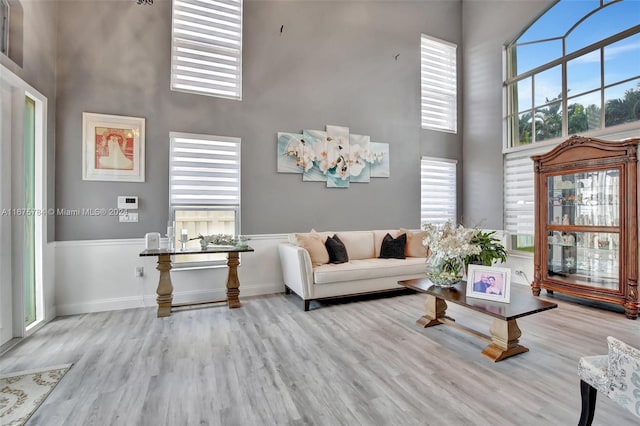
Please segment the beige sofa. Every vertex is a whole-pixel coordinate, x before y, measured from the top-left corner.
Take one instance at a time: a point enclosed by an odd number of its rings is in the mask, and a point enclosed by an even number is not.
[[[404,289],[396,283],[401,280],[425,277],[425,259],[428,251],[422,244],[424,232],[396,229],[388,230],[334,232],[311,232],[304,234],[290,234],[288,242],[279,244],[279,251],[286,291],[296,293],[304,302],[304,309],[308,312],[311,301],[359,294]],[[403,233],[407,233],[407,242],[405,250],[406,259],[392,258],[379,258],[383,239],[388,232],[394,239]],[[321,252],[327,238],[336,234],[344,244],[349,258],[348,262],[338,264],[328,263],[329,258],[326,252]]]

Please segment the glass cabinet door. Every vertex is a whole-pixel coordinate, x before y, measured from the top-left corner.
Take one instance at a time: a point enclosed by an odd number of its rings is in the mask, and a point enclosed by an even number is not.
[[[548,252],[547,271],[548,277],[559,279],[569,283],[616,290],[619,286],[619,233],[589,232],[572,232],[548,231]]]
[[[619,287],[620,266],[619,262],[620,186],[620,169],[597,170],[578,173],[551,176],[547,177],[548,199],[547,230],[547,277],[568,283],[615,290]]]
[[[619,217],[620,171],[615,169],[552,176],[548,177],[548,225],[604,226],[619,226]]]

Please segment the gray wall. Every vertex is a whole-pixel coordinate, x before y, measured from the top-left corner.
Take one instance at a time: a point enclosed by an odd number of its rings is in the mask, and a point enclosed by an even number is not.
[[[59,1],[56,144],[56,208],[70,209],[115,207],[117,195],[138,195],[140,199],[139,224],[119,224],[116,217],[56,217],[56,240],[69,240],[140,237],[151,231],[163,231],[168,217],[168,137],[170,130],[242,137],[242,232],[248,234],[277,233],[318,229],[365,229],[419,226],[419,156],[425,155],[462,159],[461,136],[420,130],[419,46],[421,32],[460,44],[461,3],[457,0],[428,1],[246,1],[244,11],[243,100],[238,102],[169,91],[170,55],[170,0],[156,0],[152,6],[137,6],[134,1]],[[298,132],[305,128],[323,130],[326,124],[349,126],[353,133],[370,135],[373,140],[390,144],[391,178],[373,180],[368,184],[352,184],[349,189],[327,189],[323,183],[302,182],[301,176],[276,173],[276,132]],[[146,117],[146,183],[82,182],[81,156],[82,111]]]
[[[48,206],[53,206],[55,202],[54,184],[55,164],[54,148],[55,144],[55,127],[56,55],[57,13],[58,4],[50,1],[22,0],[21,4],[23,10],[22,67],[18,66],[0,54],[0,62],[10,70],[48,98],[47,131],[48,172],[47,189]],[[52,241],[54,237],[54,218],[50,217],[48,221],[48,240]]]
[[[462,100],[465,122],[462,134],[463,140],[463,161],[464,167],[462,201],[464,207],[462,221],[469,226],[479,224],[483,227],[493,229],[503,229],[503,166],[502,157],[503,135],[503,93],[502,83],[504,79],[503,50],[504,45],[513,39],[556,0],[493,1],[475,0],[463,2],[462,10],[463,82],[463,93]]]
[[[243,137],[243,233],[275,233],[310,229],[360,229],[418,225],[419,206],[418,163],[421,155],[459,159],[459,205],[464,223],[502,229],[502,46],[554,1],[550,0],[526,1],[325,2],[285,2],[245,1],[244,101],[237,102],[178,93],[169,91],[170,1],[156,0],[153,6],[137,6],[134,1],[24,1],[24,68],[20,68],[1,57],[2,63],[48,97],[48,204],[59,208],[114,207],[116,195],[133,194],[141,196],[140,224],[119,224],[115,218],[57,217],[56,240],[138,237],[151,230],[163,230],[167,216],[168,131],[190,131]],[[341,190],[324,188],[321,183],[302,183],[297,176],[275,173],[275,132],[311,128],[322,129],[325,124],[339,124],[391,145],[391,177]],[[81,181],[81,115],[83,111],[147,117],[147,181],[142,184]],[[419,129],[418,36],[421,31],[459,44],[460,93],[459,136]],[[53,240],[53,217],[48,226],[48,240]],[[285,25],[283,36],[279,36],[280,25]]]

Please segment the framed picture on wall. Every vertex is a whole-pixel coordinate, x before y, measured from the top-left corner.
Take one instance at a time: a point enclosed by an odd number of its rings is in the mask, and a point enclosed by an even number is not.
[[[511,268],[490,267],[468,264],[466,296],[469,297],[491,300],[498,302],[506,303],[510,303],[510,288]]]
[[[145,182],[145,118],[90,113],[84,112],[83,117],[82,157],[83,180],[130,182]]]

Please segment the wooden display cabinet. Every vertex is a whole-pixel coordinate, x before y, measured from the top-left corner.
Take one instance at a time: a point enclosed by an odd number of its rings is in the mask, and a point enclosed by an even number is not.
[[[533,156],[535,176],[536,205],[533,295],[538,296],[543,288],[551,294],[555,291],[589,299],[624,306],[626,317],[636,319],[640,308],[638,293],[638,196],[637,149],[640,139],[629,139],[622,141],[609,141],[573,136],[544,155]]]

